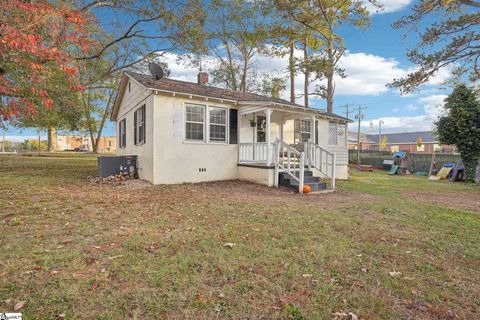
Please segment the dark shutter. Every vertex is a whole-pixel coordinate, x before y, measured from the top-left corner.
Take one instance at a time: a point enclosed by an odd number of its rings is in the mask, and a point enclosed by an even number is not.
[[[318,120],[315,120],[315,142],[317,145],[319,140],[317,139],[319,138],[318,131]]]
[[[143,124],[143,129],[142,127],[143,135],[143,143],[147,142],[146,141],[146,117],[147,119],[146,114],[146,106],[145,103],[142,107]]]
[[[295,119],[294,122],[294,144],[298,144],[301,143],[300,130],[300,119]]]
[[[137,111],[135,111],[134,114],[134,143],[136,146],[137,142]]]
[[[229,143],[232,144],[237,144],[238,142],[237,138],[238,122],[238,110],[236,109],[229,109]]]

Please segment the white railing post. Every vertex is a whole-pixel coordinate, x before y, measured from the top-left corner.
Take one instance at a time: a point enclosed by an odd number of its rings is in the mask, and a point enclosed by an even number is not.
[[[278,189],[279,183],[279,169],[278,171],[279,163],[279,143],[278,138],[275,142],[274,147],[274,153],[275,151],[274,158],[274,184]]]
[[[299,170],[299,193],[303,193],[304,183],[304,175],[305,157],[305,153],[303,152],[300,153]]]
[[[335,186],[336,170],[336,153],[333,153],[332,162],[332,171],[331,184],[332,190],[335,190]]]

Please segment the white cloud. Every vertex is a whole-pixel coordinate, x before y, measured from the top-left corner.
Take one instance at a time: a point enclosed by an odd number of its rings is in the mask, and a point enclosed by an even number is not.
[[[399,11],[403,9],[409,5],[413,1],[411,0],[378,0],[377,2],[381,4],[382,8],[379,9],[369,2],[365,0],[365,4],[367,8],[371,14],[381,14],[394,12]]]
[[[443,112],[444,99],[448,96],[440,94],[436,94],[434,95],[420,97],[415,104],[418,108],[423,108],[425,114],[421,115],[411,116],[387,117],[383,117],[367,121],[362,126],[362,130],[366,131],[369,130],[369,122],[376,124],[381,120],[385,123],[382,126],[382,131],[387,132],[429,131],[433,129],[433,124]]]
[[[396,113],[400,111],[400,109],[399,108],[395,108],[391,110],[393,111],[391,112]]]

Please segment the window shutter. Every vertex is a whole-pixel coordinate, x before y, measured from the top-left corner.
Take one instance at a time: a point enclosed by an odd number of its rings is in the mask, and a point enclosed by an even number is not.
[[[143,143],[147,142],[146,141],[146,117],[147,119],[146,114],[146,107],[145,103],[142,107],[143,126],[142,131],[143,129]]]
[[[318,126],[318,120],[315,120],[315,143],[318,144],[319,144]]]
[[[294,144],[296,144],[300,143],[301,139],[300,134],[300,119],[295,119],[294,122]]]
[[[134,143],[136,146],[137,142],[137,111],[135,111],[134,114]]]
[[[238,110],[236,109],[230,109],[229,116],[229,143],[232,144],[237,144],[238,142],[237,138],[238,130]]]

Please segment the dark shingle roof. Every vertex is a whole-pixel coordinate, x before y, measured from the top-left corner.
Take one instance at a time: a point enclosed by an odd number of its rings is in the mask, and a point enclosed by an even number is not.
[[[302,108],[306,108],[299,104],[293,103],[283,99],[264,96],[258,94],[248,93],[227,89],[220,88],[196,83],[170,79],[165,78],[158,80],[153,79],[150,75],[143,74],[127,71],[126,74],[148,88],[161,91],[161,90],[174,92],[208,97],[239,102],[253,101],[260,102],[267,102],[290,106]],[[328,116],[348,120],[347,118],[331,113],[325,111],[320,109],[307,108],[305,109],[311,109],[317,112],[320,112]]]
[[[382,137],[385,136],[388,138],[388,144],[403,143],[417,143],[418,137],[421,137],[423,143],[434,143],[438,142],[438,138],[434,135],[432,131],[423,131],[419,132],[414,132],[398,133],[382,134]],[[367,135],[368,139],[374,141],[378,144],[379,134],[373,135]]]

